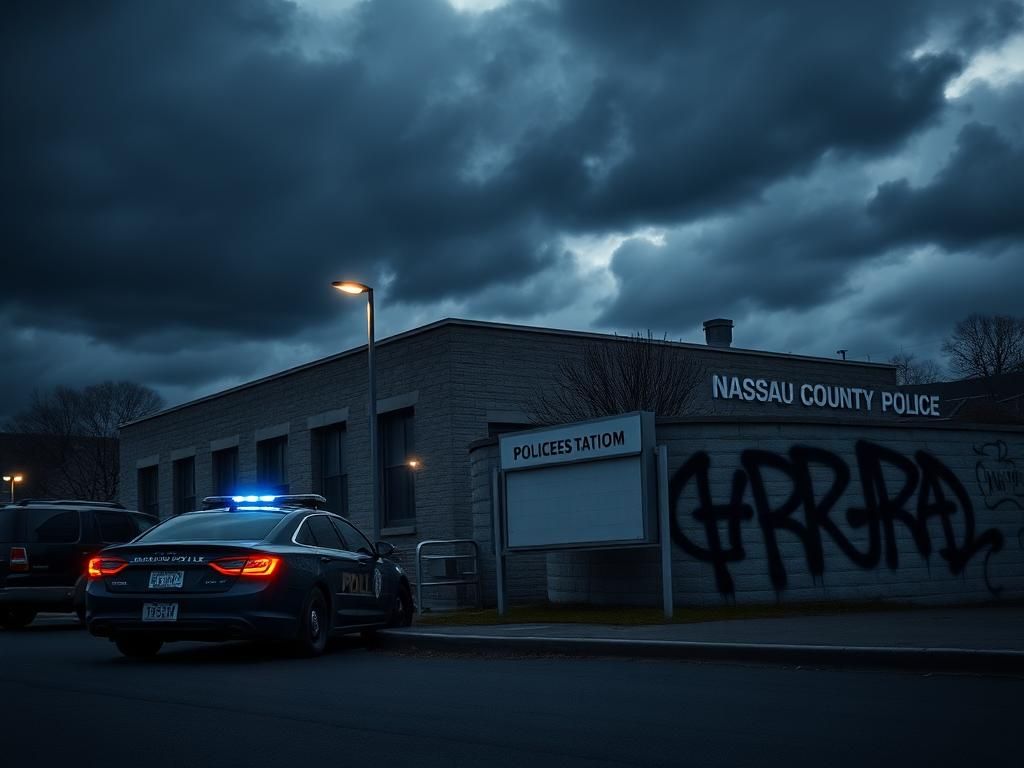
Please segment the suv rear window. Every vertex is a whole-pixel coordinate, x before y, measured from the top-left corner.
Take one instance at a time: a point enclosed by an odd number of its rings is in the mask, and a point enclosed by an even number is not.
[[[139,539],[138,543],[154,543],[188,541],[254,541],[263,539],[284,519],[281,513],[255,512],[200,512],[186,514],[172,518],[144,533]]]
[[[25,527],[28,543],[69,543],[78,541],[80,534],[80,515],[78,509],[54,508],[41,508],[25,508]]]
[[[0,509],[0,542],[7,543],[14,542],[18,539],[16,532],[17,510],[13,509]]]
[[[102,511],[96,510],[94,515],[99,527],[100,540],[105,543],[116,543],[127,542],[135,538],[138,534],[137,529],[127,512]]]

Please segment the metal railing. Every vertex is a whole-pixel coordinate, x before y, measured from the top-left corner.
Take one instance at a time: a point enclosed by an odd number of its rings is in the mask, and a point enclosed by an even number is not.
[[[474,585],[477,607],[482,607],[482,595],[480,583],[479,558],[479,546],[474,539],[452,539],[450,540],[425,540],[419,543],[416,550],[416,571],[417,613],[422,614],[424,607],[422,592],[423,587],[469,585]],[[447,563],[454,563],[456,575],[441,577],[435,581],[423,581],[423,561],[434,562],[445,562],[448,571]],[[445,546],[456,547],[462,545],[471,545],[473,549],[472,553],[453,552],[434,554],[423,554],[424,549],[436,548]],[[472,560],[472,568],[468,571],[460,570],[459,563],[466,560]]]

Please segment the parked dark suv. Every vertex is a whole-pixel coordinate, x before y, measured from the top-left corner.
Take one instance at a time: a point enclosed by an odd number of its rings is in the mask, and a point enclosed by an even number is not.
[[[87,561],[106,545],[130,541],[158,522],[156,518],[126,509],[115,503],[65,500],[26,500],[0,508],[0,628],[15,629],[24,627],[33,621],[38,612],[74,612],[84,622]]]

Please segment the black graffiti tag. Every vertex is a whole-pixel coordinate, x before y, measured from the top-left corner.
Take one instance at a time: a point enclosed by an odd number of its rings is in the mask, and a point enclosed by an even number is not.
[[[794,445],[786,456],[757,449],[745,450],[732,477],[729,503],[716,505],[711,497],[710,458],[704,451],[693,454],[672,478],[670,485],[672,539],[692,557],[712,565],[719,592],[732,595],[735,588],[728,564],[746,559],[742,536],[742,523],[755,517],[763,535],[770,581],[777,592],[787,588],[787,572],[778,539],[779,530],[790,534],[801,543],[809,572],[816,579],[825,572],[823,537],[827,536],[850,561],[864,569],[876,568],[883,559],[890,570],[899,569],[898,525],[909,531],[917,552],[927,560],[934,550],[928,527],[930,518],[938,518],[943,536],[938,553],[953,574],[960,574],[975,555],[985,550],[985,582],[993,593],[1001,591],[988,583],[987,558],[1003,549],[1003,535],[997,528],[975,534],[974,510],[969,495],[953,472],[935,457],[921,450],[912,458],[875,443],[859,440],[855,446],[862,504],[848,508],[841,526],[835,506],[850,485],[851,471],[842,457],[821,448]],[[704,547],[688,537],[680,520],[682,495],[691,482],[696,482],[697,506],[689,512],[704,527]],[[786,494],[770,493],[779,486],[767,478],[773,474],[784,478]],[[848,533],[863,529],[866,542],[858,546]],[[727,544],[723,546],[719,523],[726,523]],[[815,477],[824,474],[829,480],[816,488]],[[748,485],[753,506],[743,503]],[[887,475],[900,477],[896,484],[887,480]],[[960,517],[959,536],[953,519]]]
[[[704,525],[707,547],[701,547],[688,539],[680,528],[674,507],[670,516],[673,538],[687,553],[699,560],[711,563],[719,590],[724,593],[732,594],[734,590],[733,581],[727,563],[742,561],[746,555],[742,545],[741,522],[751,518],[753,513],[750,507],[742,503],[746,485],[746,477],[741,473],[734,474],[730,502],[724,505],[714,505],[711,500],[709,480],[710,459],[706,453],[700,452],[691,457],[675,474],[670,482],[669,499],[678,499],[686,485],[695,477],[697,485],[698,506],[692,511],[693,518]],[[719,521],[726,521],[729,544],[727,548],[723,548],[718,526]]]

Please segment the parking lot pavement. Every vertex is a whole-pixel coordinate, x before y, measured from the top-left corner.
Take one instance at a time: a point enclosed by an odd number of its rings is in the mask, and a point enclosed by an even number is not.
[[[694,659],[919,668],[954,671],[973,671],[1024,674],[1024,605],[962,607],[854,613],[632,626],[551,623],[462,626],[423,624],[386,633],[391,647],[505,650]]]
[[[1019,680],[977,675],[932,675],[890,671],[814,669],[762,665],[669,663],[644,659],[477,657],[379,652],[363,648],[356,639],[339,640],[323,658],[295,659],[252,643],[173,643],[151,660],[127,660],[108,642],[91,637],[69,617],[47,617],[22,632],[0,632],[0,722],[3,727],[3,765],[150,766],[362,764],[422,768],[461,766],[591,768],[599,766],[764,765],[860,768],[865,764],[927,766],[1003,765],[1019,752],[1016,728],[1022,684]]]

